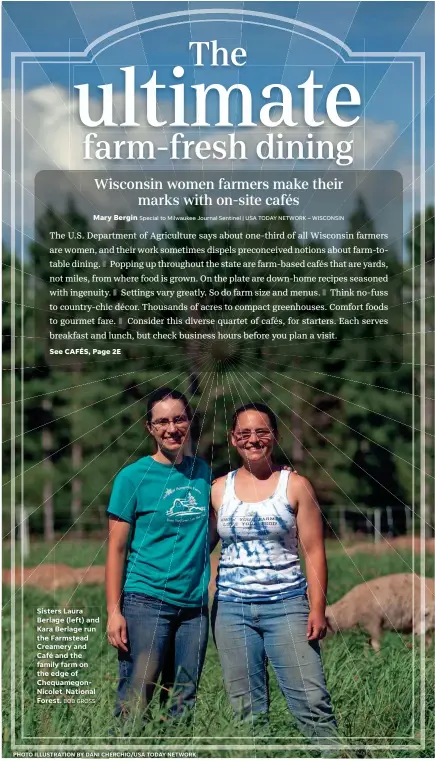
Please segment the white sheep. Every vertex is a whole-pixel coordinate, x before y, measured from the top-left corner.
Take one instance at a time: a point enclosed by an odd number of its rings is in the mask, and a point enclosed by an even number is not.
[[[377,653],[380,649],[380,638],[382,630],[391,630],[399,632],[411,632],[417,635],[425,634],[435,628],[435,589],[434,580],[424,577],[424,598],[421,593],[421,578],[416,575],[403,573],[383,576],[361,584],[355,587],[336,603],[326,608],[326,617],[329,634],[357,627],[363,629],[370,635],[372,647]],[[424,600],[424,609],[422,609],[421,600]]]

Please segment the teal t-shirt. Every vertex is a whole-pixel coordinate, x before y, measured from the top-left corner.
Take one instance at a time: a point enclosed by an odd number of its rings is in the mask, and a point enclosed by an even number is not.
[[[151,456],[146,456],[121,470],[115,479],[108,509],[108,513],[123,519],[132,525],[130,540],[130,551],[127,561],[124,588],[125,592],[140,592],[181,607],[197,607],[207,602],[210,572],[208,524],[211,473],[207,464],[199,458],[184,457],[181,463],[176,465],[167,465],[156,462]]]

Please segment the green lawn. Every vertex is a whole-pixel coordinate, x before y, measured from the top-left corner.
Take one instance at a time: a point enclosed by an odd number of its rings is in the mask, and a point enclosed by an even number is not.
[[[156,700],[153,719],[144,729],[129,727],[127,737],[108,737],[117,678],[116,652],[107,644],[103,629],[91,641],[88,653],[90,667],[88,672],[98,687],[97,703],[91,707],[79,705],[40,706],[35,703],[36,666],[34,616],[36,606],[55,607],[85,607],[90,615],[104,615],[104,593],[101,587],[92,586],[48,594],[35,589],[26,589],[21,608],[21,594],[17,593],[16,678],[15,704],[17,735],[23,737],[22,744],[70,744],[90,749],[93,744],[121,744],[125,750],[146,744],[162,745],[167,744],[194,750],[196,746],[233,745],[227,749],[200,748],[198,756],[304,757],[321,756],[314,748],[287,750],[273,747],[277,745],[306,744],[294,725],[272,675],[270,721],[266,727],[240,726],[234,722],[223,687],[220,668],[214,644],[210,641],[196,708],[192,722],[174,726],[163,719]],[[386,632],[379,656],[369,650],[364,633],[352,632],[330,638],[323,646],[324,665],[341,735],[350,744],[397,747],[367,749],[358,752],[366,757],[434,757],[434,649],[427,649],[425,662],[426,705],[420,704],[421,664],[419,643],[413,646],[411,637]],[[412,566],[411,551],[389,552],[380,557],[360,553],[349,559],[333,545],[329,547],[329,601],[333,602],[362,580],[394,572],[409,572]],[[35,545],[25,565],[33,565],[42,561],[84,566],[92,562],[104,563],[104,541],[85,540],[81,542],[61,542],[56,550],[48,554],[44,544]],[[3,755],[11,756],[10,733],[10,657],[4,657],[3,706]],[[3,655],[11,652],[11,610],[8,587],[4,587],[3,606]],[[417,744],[422,740],[420,710],[425,714],[426,748],[400,749],[397,745]],[[433,574],[433,556],[427,559],[427,575]]]

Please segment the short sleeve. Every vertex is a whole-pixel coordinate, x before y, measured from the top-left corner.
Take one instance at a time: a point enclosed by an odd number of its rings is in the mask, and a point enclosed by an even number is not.
[[[116,477],[114,482],[107,512],[131,524],[134,522],[137,501],[136,496],[136,488],[128,476],[121,470]]]
[[[202,478],[203,477],[207,482],[207,483],[211,485],[212,479],[212,472],[208,464],[203,460],[201,460],[200,473]]]

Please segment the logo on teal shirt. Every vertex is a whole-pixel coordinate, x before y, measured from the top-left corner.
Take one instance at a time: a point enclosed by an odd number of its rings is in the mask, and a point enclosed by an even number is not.
[[[203,516],[206,509],[205,507],[198,504],[194,495],[190,490],[184,498],[179,497],[175,498],[172,505],[166,513],[168,520],[175,522],[192,522]]]

